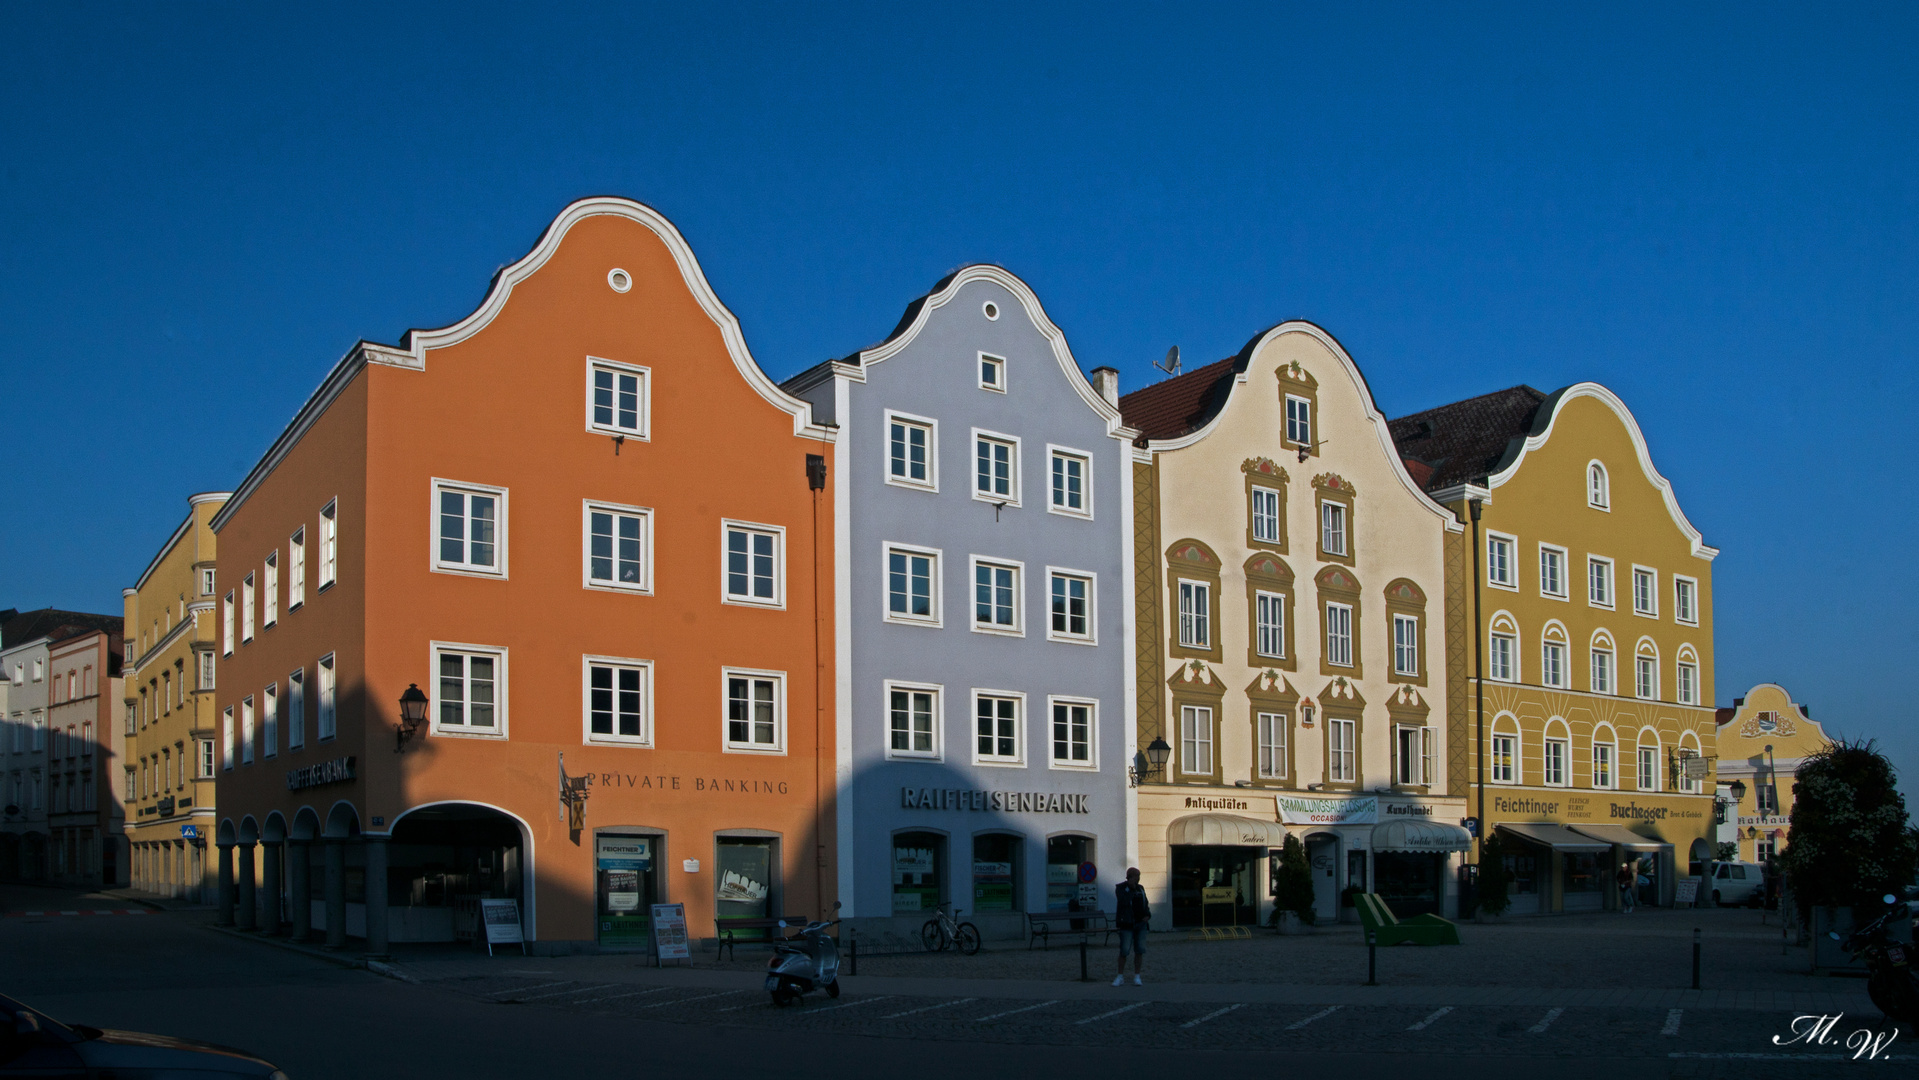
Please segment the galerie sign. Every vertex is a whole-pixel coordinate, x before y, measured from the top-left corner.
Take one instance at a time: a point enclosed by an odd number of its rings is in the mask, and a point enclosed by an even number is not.
[[[1372,824],[1377,822],[1379,801],[1376,797],[1337,799],[1315,798],[1298,798],[1282,796],[1277,798],[1281,822],[1291,824],[1318,824],[1325,825]]]
[[[901,788],[901,806],[911,809],[978,811],[1017,813],[1051,813],[1090,814],[1089,795],[1069,794],[1037,792],[1009,792],[961,789],[906,788]]]

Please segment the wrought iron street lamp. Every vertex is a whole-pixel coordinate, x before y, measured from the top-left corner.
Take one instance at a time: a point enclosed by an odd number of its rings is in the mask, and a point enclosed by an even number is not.
[[[1163,775],[1165,766],[1170,756],[1171,748],[1160,735],[1153,740],[1143,752],[1136,753],[1131,775],[1131,779],[1134,786],[1156,777]]]
[[[396,753],[403,753],[405,745],[413,736],[425,719],[429,703],[427,696],[414,684],[410,684],[408,689],[400,696],[399,700],[401,720],[396,729]]]

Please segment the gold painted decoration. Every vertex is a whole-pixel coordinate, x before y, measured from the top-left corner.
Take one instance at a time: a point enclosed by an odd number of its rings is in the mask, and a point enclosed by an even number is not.
[[[1796,724],[1789,713],[1768,710],[1755,713],[1741,728],[1740,735],[1745,738],[1757,738],[1765,736],[1790,737],[1798,734]]]
[[[1289,475],[1285,469],[1268,457],[1255,457],[1245,459],[1241,466],[1241,471],[1246,474],[1273,479],[1283,483],[1289,481]]]
[[[1334,491],[1339,491],[1350,495],[1355,493],[1355,488],[1352,483],[1336,473],[1325,473],[1314,477],[1312,483],[1315,488]]]

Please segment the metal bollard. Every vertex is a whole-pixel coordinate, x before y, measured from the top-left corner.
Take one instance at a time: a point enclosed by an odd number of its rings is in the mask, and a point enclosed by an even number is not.
[[[1376,932],[1368,930],[1367,935],[1368,957],[1368,978],[1365,985],[1370,986],[1378,985],[1376,979]]]
[[[1693,932],[1692,953],[1692,990],[1701,990],[1701,932],[1699,928],[1695,928]]]
[[[858,946],[857,931],[852,933],[849,949],[848,975],[858,976]]]
[[[1084,982],[1091,981],[1088,966],[1088,940],[1083,934],[1080,944],[1080,958],[1081,970],[1080,981]]]

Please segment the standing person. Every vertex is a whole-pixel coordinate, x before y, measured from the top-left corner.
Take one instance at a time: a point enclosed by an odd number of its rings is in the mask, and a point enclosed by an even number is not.
[[[1128,868],[1125,880],[1116,886],[1115,925],[1119,932],[1118,972],[1111,985],[1120,986],[1124,984],[1126,960],[1130,951],[1134,959],[1133,985],[1143,985],[1142,978],[1146,935],[1150,919],[1150,908],[1144,889],[1139,883],[1140,873],[1137,868]]]
[[[1617,872],[1616,880],[1620,893],[1620,909],[1622,913],[1631,913],[1635,910],[1637,877],[1636,868],[1638,860],[1632,859],[1623,863]]]

